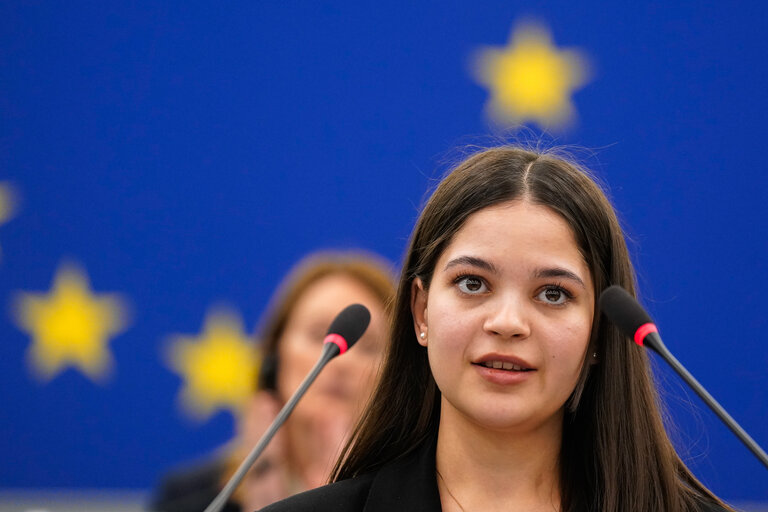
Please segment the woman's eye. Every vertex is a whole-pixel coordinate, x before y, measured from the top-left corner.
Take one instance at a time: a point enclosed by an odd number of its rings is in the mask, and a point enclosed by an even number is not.
[[[556,305],[560,305],[565,303],[569,298],[567,292],[561,288],[557,287],[548,287],[541,291],[538,296],[539,300],[549,304]]]
[[[483,280],[477,277],[471,276],[466,276],[459,278],[456,282],[460,290],[464,293],[469,294],[476,294],[483,293],[487,292],[487,288]]]

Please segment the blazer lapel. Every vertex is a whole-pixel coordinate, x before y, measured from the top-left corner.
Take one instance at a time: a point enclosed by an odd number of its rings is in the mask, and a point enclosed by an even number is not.
[[[378,471],[371,485],[364,512],[390,512],[395,510],[405,512],[410,511],[441,512],[439,493],[437,488],[435,462],[435,440],[428,439],[418,448],[406,457],[388,464]]]

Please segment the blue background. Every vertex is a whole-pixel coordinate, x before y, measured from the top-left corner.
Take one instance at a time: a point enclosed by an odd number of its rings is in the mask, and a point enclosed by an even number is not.
[[[580,48],[592,60],[592,80],[572,96],[579,116],[572,128],[554,135],[554,143],[588,147],[586,163],[604,178],[631,237],[645,301],[672,351],[763,447],[768,446],[768,352],[764,309],[768,289],[765,127],[768,111],[766,63],[768,8],[765,2],[655,2],[642,5],[593,2],[450,2],[260,2],[184,3],[4,2],[0,7],[0,179],[12,183],[22,198],[16,216],[0,227],[0,394],[0,488],[149,488],[166,467],[203,454],[230,438],[233,418],[222,412],[203,424],[185,419],[174,403],[182,381],[166,367],[160,351],[169,333],[198,333],[210,304],[223,300],[238,308],[251,333],[276,283],[301,254],[320,247],[367,247],[398,263],[425,193],[457,145],[493,142],[495,132],[482,113],[489,92],[472,80],[467,61],[479,46],[505,46],[514,22],[531,15],[550,26],[556,46]],[[134,306],[132,326],[110,342],[117,374],[103,387],[70,369],[44,385],[30,377],[23,359],[31,339],[16,327],[9,312],[15,291],[48,291],[56,269],[65,257],[85,267],[95,292],[122,292]],[[678,379],[659,365],[683,456],[700,478],[725,499],[768,502],[768,472]],[[539,137],[535,126],[523,133]]]

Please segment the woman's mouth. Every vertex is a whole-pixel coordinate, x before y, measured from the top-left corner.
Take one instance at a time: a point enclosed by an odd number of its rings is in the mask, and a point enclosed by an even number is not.
[[[473,361],[472,364],[476,368],[478,373],[483,379],[496,385],[512,385],[524,382],[530,379],[536,373],[537,369],[524,359],[514,355],[499,353],[486,353]]]
[[[529,368],[507,361],[491,360],[493,361],[485,361],[481,363],[473,363],[488,368],[505,370],[510,371],[523,371],[521,372],[533,371],[533,369]]]
[[[529,380],[535,373],[537,369],[532,367],[525,361],[515,357],[494,355],[481,358],[478,362],[471,363],[477,370],[480,377],[493,384],[505,386],[519,384]]]

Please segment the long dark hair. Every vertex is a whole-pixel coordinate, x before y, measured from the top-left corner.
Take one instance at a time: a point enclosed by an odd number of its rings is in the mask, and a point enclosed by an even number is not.
[[[440,255],[469,216],[481,209],[519,198],[553,209],[568,223],[592,275],[596,296],[611,284],[619,284],[635,295],[635,278],[622,230],[610,202],[592,177],[582,168],[550,153],[543,154],[512,147],[500,147],[479,152],[463,161],[443,179],[425,206],[413,232],[404,262],[394,307],[391,340],[377,390],[334,469],[332,481],[358,476],[406,455],[437,432],[440,413],[440,393],[431,374],[426,349],[416,341],[410,304],[412,282],[418,276],[427,288]],[[602,319],[596,306],[588,354],[599,353],[599,364],[583,364],[578,382],[566,405],[560,454],[561,511],[601,511],[646,512],[650,510],[681,512],[696,510],[696,501],[710,501],[723,505],[692,474],[677,455],[664,429],[645,351],[626,340],[615,327]]]

